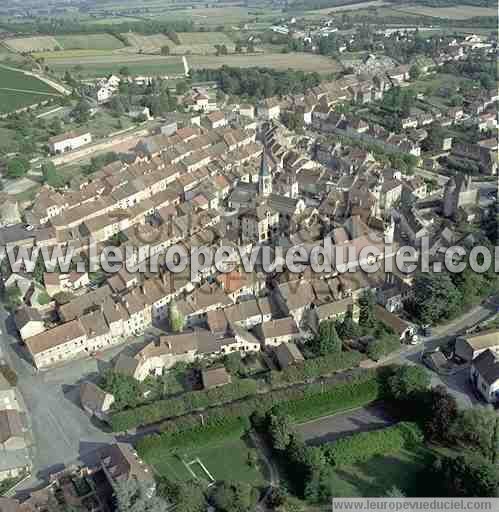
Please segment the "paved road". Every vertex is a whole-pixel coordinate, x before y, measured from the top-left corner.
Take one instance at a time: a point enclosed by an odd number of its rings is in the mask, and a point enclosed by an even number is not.
[[[22,485],[20,489],[29,489],[41,484],[46,476],[52,472],[79,460],[92,463],[92,456],[96,449],[103,444],[115,442],[116,438],[102,429],[103,425],[91,419],[79,406],[79,383],[84,380],[94,378],[111,366],[111,360],[122,351],[135,351],[134,347],[143,345],[145,337],[140,337],[134,345],[123,345],[106,351],[99,359],[91,358],[74,361],[46,372],[37,372],[28,360],[16,337],[12,320],[2,308],[0,312],[0,343],[3,347],[7,359],[18,375],[18,388],[23,397],[30,415],[33,435],[35,442],[33,462],[33,477]]]
[[[496,314],[499,303],[499,297],[492,297],[451,322],[442,326],[435,328],[432,336],[428,338],[424,338],[421,344],[414,346],[410,346],[405,350],[395,355],[389,362],[395,362],[401,364],[417,364],[422,365],[421,356],[424,351],[432,350],[449,342],[458,334],[463,333],[469,328],[480,323]],[[428,372],[430,376],[432,386],[441,385],[445,385],[450,393],[455,397],[459,405],[463,407],[470,407],[479,403],[472,388],[469,383],[468,378],[468,368],[464,368],[455,375],[447,376],[439,375],[423,365]]]
[[[332,441],[358,432],[371,431],[386,427],[394,423],[396,420],[383,403],[370,404],[371,405],[340,413],[303,423],[295,427],[298,432],[302,435],[307,444],[317,445]]]

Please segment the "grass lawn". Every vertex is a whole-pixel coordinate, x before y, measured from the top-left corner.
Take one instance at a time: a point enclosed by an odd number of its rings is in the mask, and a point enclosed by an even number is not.
[[[111,50],[123,48],[123,43],[111,34],[101,34],[79,35],[76,34],[72,35],[67,35],[57,36],[57,40],[62,47],[66,50],[78,49],[97,50]]]
[[[376,456],[365,462],[334,469],[331,481],[331,486],[335,497],[362,497],[385,496],[389,489],[396,486],[408,496],[418,496],[418,476],[431,458],[432,451],[422,446],[413,450],[404,449],[396,453]]]
[[[20,202],[20,203],[25,202],[33,201],[38,193],[40,189],[40,185],[36,185],[14,196],[16,200]]]
[[[100,111],[86,123],[82,125],[68,125],[68,130],[73,129],[86,129],[92,133],[96,140],[110,135],[114,133],[134,126],[134,122],[127,116],[122,116],[119,118],[112,116],[108,111]]]
[[[236,480],[246,482],[254,486],[261,486],[266,482],[265,468],[260,460],[256,468],[250,467],[247,462],[248,451],[254,449],[253,445],[244,438],[240,439],[230,439],[222,443],[193,449],[179,455],[188,463],[198,457],[216,480]],[[167,455],[154,465],[155,470],[160,474],[174,480],[190,480],[192,476],[178,456],[174,455]],[[190,467],[196,475],[203,476],[204,472],[198,464],[194,464]]]

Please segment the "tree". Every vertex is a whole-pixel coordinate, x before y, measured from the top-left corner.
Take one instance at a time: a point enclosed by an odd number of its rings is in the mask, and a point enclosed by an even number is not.
[[[133,478],[129,479],[130,480],[117,482],[115,488],[115,493],[118,511],[121,512],[166,512],[169,510],[167,502],[158,496],[154,496],[150,497],[148,490],[145,484]]]
[[[224,356],[223,362],[225,367],[227,371],[233,375],[241,375],[244,369],[241,358],[241,354],[238,352],[233,352],[235,353],[230,353]]]
[[[437,386],[429,391],[426,397],[426,411],[423,423],[426,438],[432,441],[450,443],[454,443],[454,424],[457,419],[459,414],[457,402],[453,396],[449,394],[444,386]]]
[[[102,387],[106,391],[114,396],[115,400],[113,407],[120,410],[129,407],[135,407],[140,403],[142,396],[140,385],[133,377],[110,371],[106,373]]]
[[[172,299],[169,304],[168,308],[168,312],[169,324],[171,330],[176,333],[182,332],[184,328],[185,324],[185,318],[181,312],[178,309],[175,301]]]
[[[35,266],[33,270],[33,279],[43,286],[44,283],[44,274],[47,270],[45,264],[42,252],[40,250],[37,255],[37,259],[35,263]]]
[[[79,124],[85,123],[89,120],[90,116],[90,109],[91,111],[90,105],[87,100],[82,99],[78,103],[73,110],[71,114],[75,121]]]
[[[427,389],[430,383],[430,379],[426,371],[422,368],[418,366],[413,366],[405,365],[398,368],[395,372],[388,380],[388,391],[390,395],[397,400],[404,401],[418,393]]]
[[[498,494],[499,478],[498,468],[490,462],[482,458],[471,455],[462,455],[455,457],[442,457],[436,459],[431,469],[431,473],[432,479],[438,488],[438,494],[433,494],[445,497],[497,497]]]
[[[186,93],[189,88],[187,82],[183,81],[178,81],[176,84],[176,91],[177,95],[182,95]]]
[[[374,294],[370,290],[363,293],[359,300],[359,306],[360,310],[359,315],[359,324],[363,329],[363,330],[368,332],[372,330],[376,327],[377,321],[375,316],[374,309],[375,301]]]
[[[41,168],[43,177],[45,183],[52,187],[57,188],[61,188],[65,185],[65,181],[64,177],[57,172],[55,165],[50,161],[43,163]]]
[[[376,339],[368,344],[366,352],[369,358],[374,361],[379,361],[386,353],[385,345],[382,339]]]
[[[319,471],[314,471],[308,480],[305,491],[305,498],[312,503],[319,504],[329,503],[333,494],[332,482],[333,480],[333,468],[325,468]]]
[[[292,428],[291,418],[286,415],[271,415],[270,420],[269,431],[272,438],[273,446],[276,450],[284,451],[290,443],[292,434],[293,433]]]
[[[358,337],[360,334],[358,325],[353,319],[351,311],[348,311],[343,320],[338,320],[335,324],[336,330],[339,336],[343,340],[350,339]]]
[[[406,496],[398,487],[394,485],[387,491],[386,496],[390,498],[402,498]]]
[[[257,496],[250,485],[246,483],[234,481],[223,481],[217,488],[213,496],[213,501],[217,510],[221,512],[247,512],[253,507],[257,500]]]
[[[125,112],[125,108],[122,100],[120,96],[113,96],[109,102],[109,106],[113,113],[119,116],[124,114]]]
[[[409,70],[409,73],[411,80],[416,80],[420,78],[421,74],[421,70],[419,66],[415,64],[414,65],[413,64]]]
[[[430,273],[420,273],[416,275],[414,289],[414,312],[419,319],[424,323],[432,324],[440,320],[452,317],[458,309],[462,299],[461,295],[453,283],[449,275],[445,273]]]
[[[120,67],[119,74],[124,77],[129,77],[131,74],[130,69],[126,66]]]
[[[302,114],[295,112],[284,111],[281,115],[281,119],[283,123],[287,128],[291,130],[299,133],[303,131],[304,119]],[[269,86],[269,91],[271,90]]]
[[[28,160],[22,157],[11,158],[7,163],[6,176],[9,178],[18,178],[23,176],[27,173],[30,168],[30,164]]]
[[[312,349],[317,355],[324,356],[331,353],[337,353],[341,352],[342,346],[341,340],[336,331],[335,325],[335,321],[322,321],[319,326],[319,333],[312,341],[310,345]]]
[[[485,458],[490,460],[494,463],[497,457],[497,453],[499,444],[499,418],[497,414],[493,409],[480,406],[475,406],[460,413],[452,428],[453,437],[464,444],[477,451]]]
[[[255,449],[249,449],[247,455],[247,462],[248,466],[253,468],[257,466],[258,462],[258,455]]]
[[[194,481],[181,482],[179,481],[172,481],[164,477],[159,477],[157,489],[157,494],[169,502],[175,504],[177,510],[185,512],[204,512],[206,509],[206,500],[202,488],[198,482]]]
[[[166,56],[170,55],[170,47],[167,45],[161,47],[161,55]]]

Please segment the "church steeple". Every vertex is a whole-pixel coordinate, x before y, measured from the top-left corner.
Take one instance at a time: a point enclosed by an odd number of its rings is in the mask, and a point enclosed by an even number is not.
[[[272,193],[272,178],[270,170],[270,166],[266,149],[265,147],[262,154],[262,156],[259,177],[258,191],[260,196],[267,197]]]

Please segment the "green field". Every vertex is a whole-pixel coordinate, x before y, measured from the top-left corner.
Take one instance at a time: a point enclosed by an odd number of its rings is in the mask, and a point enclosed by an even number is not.
[[[194,32],[190,33],[176,33],[182,45],[187,45],[210,44],[214,45],[217,44],[232,44],[231,40],[225,33],[221,32]]]
[[[65,50],[54,52],[37,52],[32,54],[35,58],[40,59],[44,59],[50,65],[51,61],[64,61],[71,60],[74,64],[77,58],[76,64],[81,58],[102,57],[107,57],[112,55],[109,50],[87,49],[75,49],[73,50]]]
[[[76,35],[69,35],[57,36],[57,41],[64,50],[113,50],[123,48],[123,43],[115,37],[110,34],[90,34],[80,35],[74,34]]]
[[[164,76],[179,75],[184,74],[184,69],[181,57],[168,57],[144,55],[137,55],[117,54],[106,52],[100,52],[89,56],[80,56],[76,59],[72,57],[49,59],[46,62],[49,67],[56,72],[63,73],[67,70],[76,72],[86,77],[92,78],[99,77],[103,77],[111,73],[118,73],[123,67],[127,67],[132,75]]]
[[[413,450],[404,449],[396,453],[376,456],[365,462],[350,466],[335,468],[331,481],[331,487],[336,497],[362,497],[385,496],[388,490],[395,486],[401,490],[408,496],[418,496],[418,480],[420,480],[420,473],[426,466],[431,457],[431,451],[423,447]]]
[[[257,467],[250,467],[247,462],[248,451],[255,448],[244,439],[233,439],[222,443],[191,450],[187,453],[181,455],[182,459],[188,463],[198,457],[216,480],[235,480],[249,483],[254,486],[262,486],[265,482],[263,462],[259,462]],[[155,471],[173,480],[188,480],[193,477],[180,458],[175,455],[168,455],[161,458],[161,462],[154,464]],[[204,472],[198,464],[194,464],[190,467],[197,476],[204,477]]]
[[[200,8],[165,11],[159,14],[159,19],[164,20],[177,19],[190,19],[197,25],[216,27],[221,25],[228,26],[237,25],[241,23],[248,23],[253,24],[256,19],[261,20],[279,19],[280,15],[280,10],[267,10],[255,7],[250,8],[231,6],[223,7],[205,8],[204,6]]]
[[[36,37],[31,37],[7,39],[4,42],[8,47],[14,51],[21,53],[27,53],[39,51],[50,51],[60,49],[60,45],[54,37],[50,36],[40,36]]]
[[[336,61],[330,58],[323,56],[304,53],[290,53],[288,54],[272,54],[250,55],[232,55],[216,57],[217,56],[193,56],[187,58],[190,66],[194,69],[210,68],[212,69],[222,67],[223,65],[246,68],[249,67],[267,67],[282,70],[292,69],[301,70],[309,72],[327,73],[336,72],[341,69],[341,65]]]
[[[229,52],[233,52],[235,47],[234,43],[227,35],[222,32],[198,32],[196,33],[177,33],[180,43],[179,45],[176,45],[171,48],[171,52],[178,55],[199,54],[215,54],[216,50],[215,45],[225,45]]]
[[[14,111],[20,108],[26,107],[40,102],[58,95],[58,93],[48,85],[34,77],[25,75],[22,72],[13,70],[0,66],[0,112],[5,113]]]
[[[129,33],[122,34],[127,40],[131,47],[134,51],[153,52],[158,52],[164,46],[168,46],[170,47],[174,45],[167,36],[163,34],[144,35],[140,34],[131,32]]]
[[[450,7],[432,7],[416,5],[418,6],[405,6],[405,5],[395,9],[402,15],[407,13],[417,15],[456,20],[468,19],[473,17],[484,16],[497,16],[497,8],[466,5],[458,5]]]
[[[118,25],[122,23],[131,23],[141,21],[137,18],[129,17],[112,17],[110,18],[100,18],[96,19],[92,18],[84,21],[85,24],[90,25]]]
[[[28,90],[33,92],[37,92],[53,94],[58,94],[51,87],[35,77],[26,75],[19,71],[9,69],[0,65],[0,89],[5,89],[3,88]]]

